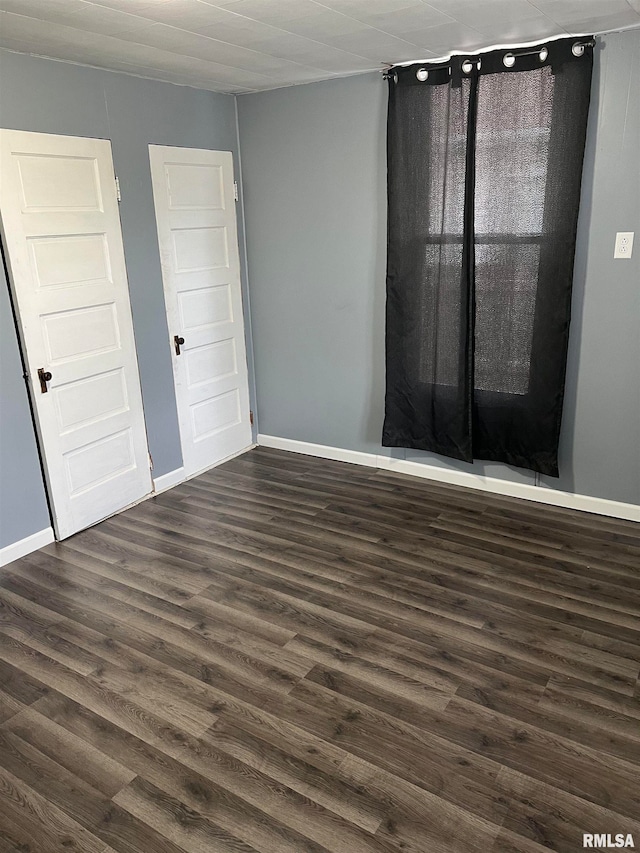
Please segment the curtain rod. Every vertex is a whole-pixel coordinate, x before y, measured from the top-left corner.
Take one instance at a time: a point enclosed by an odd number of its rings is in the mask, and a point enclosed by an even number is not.
[[[541,44],[541,41],[524,43],[519,46],[508,45],[492,46],[476,51],[454,51],[446,59],[420,60],[407,61],[399,63],[387,64],[381,71],[385,80],[393,76],[389,73],[392,69],[406,67],[417,64],[423,64],[428,67],[424,70],[435,70],[448,67],[456,56],[473,56],[481,59],[482,55],[499,50],[506,50],[505,58],[509,57],[509,61],[504,63],[506,67],[512,67],[517,56],[540,54],[541,61],[546,60],[549,51],[545,46],[535,49],[527,49]],[[595,38],[584,35],[579,36],[573,36],[577,39],[571,49],[575,56],[581,56],[587,46],[596,46]],[[571,35],[560,35],[546,39],[547,43],[571,38]]]

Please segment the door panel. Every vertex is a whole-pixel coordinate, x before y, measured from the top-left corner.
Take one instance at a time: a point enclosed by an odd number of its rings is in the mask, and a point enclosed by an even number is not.
[[[150,157],[159,241],[184,464],[187,475],[203,470],[250,446],[251,440],[247,371],[233,184],[232,153],[150,146]],[[184,339],[177,353],[175,337]]]
[[[61,539],[129,505],[151,491],[147,445],[110,145],[109,141],[0,130],[2,181],[0,188],[0,209],[13,291],[18,312],[45,471],[57,536]],[[41,386],[38,369],[52,374]]]
[[[18,172],[21,206],[22,213],[77,211],[103,211],[98,165],[94,156],[66,156],[57,154],[49,155],[46,151],[23,153],[14,151],[12,160]]]

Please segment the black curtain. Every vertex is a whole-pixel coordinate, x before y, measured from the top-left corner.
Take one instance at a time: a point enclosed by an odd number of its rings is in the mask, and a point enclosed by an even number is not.
[[[388,154],[388,234],[385,416],[382,445],[432,451],[469,462],[475,458],[500,461],[557,476],[557,455],[564,386],[576,228],[592,69],[592,46],[574,38],[513,52],[513,64],[503,49],[479,56],[453,57],[446,66],[415,65],[395,68],[389,73]]]

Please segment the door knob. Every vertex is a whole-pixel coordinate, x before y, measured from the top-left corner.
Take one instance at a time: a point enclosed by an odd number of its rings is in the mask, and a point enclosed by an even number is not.
[[[52,378],[51,372],[47,371],[43,368],[39,368],[37,372],[40,383],[41,393],[48,393],[48,388],[47,384]]]
[[[175,334],[174,339],[174,343],[176,355],[180,355],[181,351],[180,346],[184,345],[185,341],[184,337]]]

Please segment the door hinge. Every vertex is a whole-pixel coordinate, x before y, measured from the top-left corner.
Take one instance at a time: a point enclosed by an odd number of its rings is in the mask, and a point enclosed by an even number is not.
[[[154,466],[152,456],[150,452],[148,452],[149,466],[151,471],[152,471]]]
[[[118,202],[121,202],[121,191],[120,186],[119,179],[116,175],[115,180],[116,197]]]
[[[238,182],[234,180],[234,198],[237,203],[239,200],[239,193]]]
[[[254,416],[253,411],[250,410],[249,415],[250,425],[253,425],[254,423]]]

